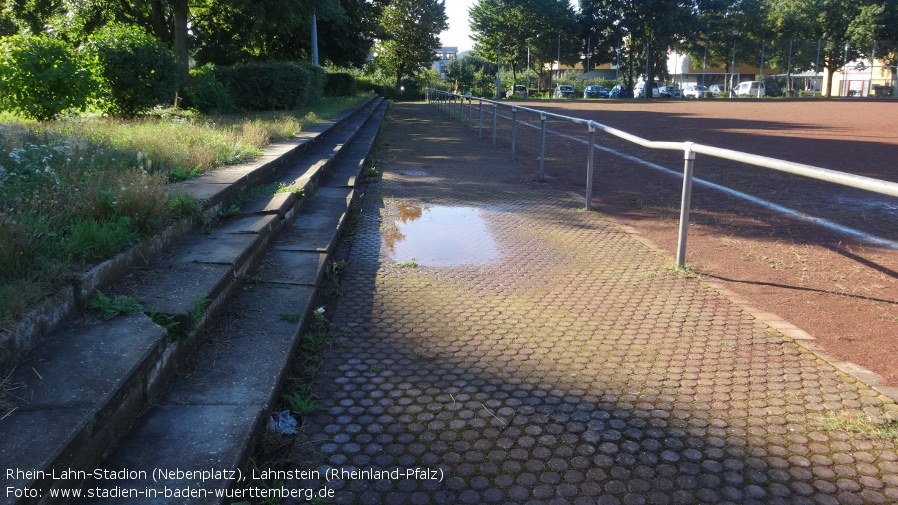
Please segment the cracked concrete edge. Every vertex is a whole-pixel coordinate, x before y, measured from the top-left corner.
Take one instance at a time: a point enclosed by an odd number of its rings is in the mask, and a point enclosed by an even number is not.
[[[747,299],[731,290],[722,282],[698,277],[699,282],[712,289],[747,313],[781,334],[788,341],[792,341],[821,360],[860,383],[876,392],[893,403],[898,404],[898,388],[884,385],[884,378],[878,374],[857,364],[839,359],[827,353],[823,347],[816,343],[816,337],[776,314],[756,307]],[[619,222],[608,216],[602,215],[612,224],[658,253],[667,257],[662,248],[646,237],[633,227]]]

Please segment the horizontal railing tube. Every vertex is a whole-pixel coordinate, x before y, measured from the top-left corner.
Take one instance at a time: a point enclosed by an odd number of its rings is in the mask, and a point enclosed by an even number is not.
[[[681,211],[680,238],[677,254],[677,263],[681,268],[685,263],[685,248],[688,225],[688,209],[691,196],[691,181],[695,154],[698,153],[823,181],[893,197],[898,197],[898,183],[876,179],[844,172],[732,150],[688,142],[652,141],[597,122],[506,103],[481,97],[481,103],[493,104],[493,145],[497,146],[497,119],[499,106],[512,107],[512,155],[514,159],[516,144],[516,126],[515,115],[518,110],[538,114],[541,121],[540,156],[539,176],[544,179],[546,120],[550,118],[582,125],[587,125],[590,129],[590,156],[593,150],[592,137],[595,131],[600,131],[646,148],[654,149],[682,151],[686,159]],[[454,99],[461,96],[453,93],[441,92],[445,94],[451,117],[451,104]],[[587,208],[591,207],[591,184],[587,191],[588,199]]]

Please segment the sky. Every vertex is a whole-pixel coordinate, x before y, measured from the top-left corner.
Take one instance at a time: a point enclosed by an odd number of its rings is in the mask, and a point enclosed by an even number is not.
[[[474,43],[470,38],[471,32],[469,26],[468,10],[476,4],[477,0],[445,0],[446,13],[448,17],[449,29],[440,34],[440,39],[443,46],[458,47],[459,52],[467,51],[473,48]],[[571,4],[576,8],[577,3],[576,0],[571,0]]]
[[[440,39],[443,46],[453,46],[458,47],[459,52],[467,51],[473,48],[473,42],[470,38],[470,33],[468,11],[476,2],[476,0],[445,0],[446,13],[448,17],[449,29],[440,34]]]

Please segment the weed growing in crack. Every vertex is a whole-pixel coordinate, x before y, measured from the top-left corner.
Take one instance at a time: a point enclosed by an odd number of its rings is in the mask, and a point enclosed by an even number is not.
[[[190,311],[187,315],[187,319],[186,324],[182,325],[177,321],[176,316],[159,313],[155,308],[150,314],[150,318],[159,325],[168,330],[168,338],[170,343],[190,337],[199,327],[206,310],[211,301],[206,293],[199,295],[193,303]]]
[[[227,218],[234,217],[240,214],[241,210],[241,206],[237,203],[232,203],[227,209],[223,208],[217,212],[220,218]]]
[[[302,197],[305,193],[305,189],[299,186],[291,185],[287,185],[283,183],[280,183],[277,188],[274,192],[274,194],[289,193],[294,193]]]
[[[170,332],[176,331],[180,323],[175,316],[158,312],[158,309],[153,308],[148,315],[148,316],[154,323]]]
[[[112,299],[97,289],[97,297],[90,302],[89,306],[98,312],[87,317],[89,322],[96,322],[113,318],[119,314],[125,314],[138,311],[142,308],[137,297],[119,295]]]
[[[360,176],[361,183],[367,184],[374,183],[380,180],[381,173],[378,167],[381,165],[381,154],[385,147],[379,135],[373,144],[372,149],[365,163]]]
[[[416,258],[412,258],[410,261],[402,262],[398,262],[394,263],[395,266],[401,268],[417,268],[418,266],[417,261],[416,263]]]
[[[320,411],[325,410],[319,403],[316,396],[311,391],[311,384],[308,384],[287,395],[284,398],[291,411],[298,416],[303,416]]]
[[[260,284],[264,282],[264,280],[261,276],[257,275],[247,275],[242,278],[243,281],[251,284],[256,285]]]
[[[342,285],[342,275],[349,265],[348,261],[342,260],[332,261],[327,265],[325,272],[327,283],[323,292],[326,300],[332,300],[344,294],[345,290]]]
[[[346,220],[341,230],[341,236],[345,239],[352,239],[357,233],[364,200],[364,194],[361,195],[353,199],[350,205]]]
[[[834,413],[819,420],[819,424],[824,430],[831,431],[840,431],[870,439],[879,440],[898,441],[898,420],[881,421],[862,414]]]

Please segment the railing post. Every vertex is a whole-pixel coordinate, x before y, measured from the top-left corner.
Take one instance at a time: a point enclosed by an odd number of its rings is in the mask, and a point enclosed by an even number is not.
[[[468,113],[469,118],[468,122],[470,131],[473,131],[473,106],[472,99],[470,96],[468,99],[469,111],[468,110],[469,114]]]
[[[511,140],[511,159],[516,161],[516,107],[512,107],[511,111],[512,115]]]
[[[684,157],[685,161],[679,230],[678,244],[676,261],[678,269],[685,267],[685,256],[688,232],[689,216],[691,201],[691,192],[695,155],[692,149],[692,143],[687,141],[684,151]]]
[[[493,103],[493,146],[496,147],[497,145],[497,104]]]
[[[465,97],[463,95],[460,99],[460,122],[462,126],[466,125],[466,114],[464,108],[465,101]]]
[[[545,180],[545,172],[544,168],[545,164],[545,153],[546,131],[546,120],[547,118],[545,114],[541,114],[540,121],[541,119],[541,132],[540,151],[540,155],[539,176],[540,180]]]
[[[483,134],[483,102],[481,98],[479,101],[479,138],[481,138],[482,140]]]
[[[595,142],[596,127],[592,122],[588,126],[589,135],[588,150],[587,177],[586,188],[586,210],[589,211],[593,210],[592,203],[593,182],[594,174],[594,156],[595,150],[594,146]]]

